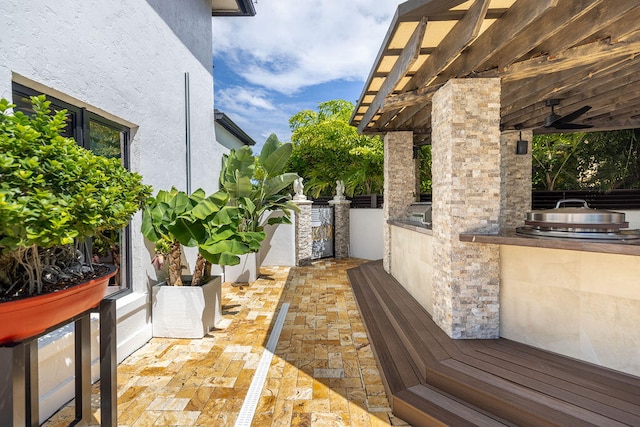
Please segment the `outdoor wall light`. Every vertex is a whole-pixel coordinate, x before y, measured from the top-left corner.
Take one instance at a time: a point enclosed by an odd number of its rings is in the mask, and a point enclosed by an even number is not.
[[[516,143],[516,155],[526,155],[528,152],[528,141],[522,139],[522,134],[520,130],[519,139]]]

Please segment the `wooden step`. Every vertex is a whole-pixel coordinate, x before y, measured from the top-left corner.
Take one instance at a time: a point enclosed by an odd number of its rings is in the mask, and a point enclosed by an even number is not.
[[[374,351],[384,353],[377,360],[386,382],[392,381],[388,391],[392,397],[392,407],[397,416],[417,425],[475,425],[481,422],[496,425],[513,423],[519,425],[640,425],[640,378],[621,373],[507,340],[451,340],[433,321],[430,316],[395,279],[386,273],[380,262],[364,264],[348,272]],[[414,370],[415,377],[411,376],[409,367]]]
[[[513,425],[509,423],[455,398],[429,385],[418,385],[397,393],[393,398],[398,401],[395,406],[397,410],[396,415],[415,427],[430,426],[479,426],[488,427]]]
[[[420,383],[420,378],[415,367],[400,340],[394,332],[387,318],[383,315],[384,311],[368,286],[360,286],[365,283],[362,272],[356,269],[349,269],[347,274],[351,283],[358,307],[363,318],[366,318],[365,327],[388,393],[392,394]]]

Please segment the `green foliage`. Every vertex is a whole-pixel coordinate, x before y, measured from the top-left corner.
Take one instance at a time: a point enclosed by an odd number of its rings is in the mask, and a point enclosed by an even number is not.
[[[383,141],[378,137],[364,136],[358,135],[356,128],[350,126],[349,121],[354,108],[353,104],[344,100],[335,100],[320,103],[318,111],[304,110],[291,117],[289,122],[292,133],[293,152],[287,169],[293,171],[305,179],[305,187],[310,196],[331,195],[335,189],[337,180],[344,180],[347,195],[383,193],[383,166],[384,160]]]
[[[268,224],[290,223],[290,212],[298,210],[297,206],[290,200],[290,196],[283,191],[299,177],[294,173],[283,173],[292,152],[292,147],[291,143],[281,144],[275,134],[271,134],[265,143],[259,156],[254,156],[251,147],[245,146],[237,150],[232,150],[224,158],[220,179],[220,187],[229,197],[229,205],[237,209],[241,220],[238,227],[239,231],[250,237],[248,241],[249,250],[243,253],[255,252],[259,250],[261,242],[267,237],[264,231],[263,217],[267,212],[278,210],[283,211],[283,216],[268,219]]]
[[[639,130],[623,130],[621,131],[539,135],[534,137],[532,146],[533,162],[533,188],[544,190],[607,190],[619,188],[638,188],[640,184],[640,153]]]
[[[622,188],[627,189],[640,188],[640,129],[627,130],[604,132],[596,132],[587,134],[584,143],[577,152],[577,166],[580,188],[600,190],[604,191]]]
[[[576,189],[578,184],[577,158],[576,153],[585,140],[585,133],[561,133],[555,134],[537,135],[534,139],[532,145],[533,173],[533,187],[536,189],[541,189],[549,191],[563,189]]]
[[[420,181],[420,193],[432,193],[432,175],[431,171],[432,165],[432,145],[424,145],[419,147],[419,159]]]
[[[244,232],[238,229],[242,220],[239,208],[227,205],[229,198],[227,192],[219,191],[207,197],[201,188],[189,195],[172,187],[170,191],[160,190],[155,197],[149,197],[143,212],[141,231],[144,237],[155,244],[156,254],[169,257],[169,270],[176,272],[176,276],[170,275],[170,285],[175,285],[183,269],[179,255],[173,259],[170,254],[176,244],[188,247],[197,247],[199,255],[212,264],[227,265],[236,265],[241,261],[237,255],[246,253],[256,246],[258,237],[253,233]],[[197,276],[195,270],[193,276]]]
[[[65,110],[51,115],[50,104],[43,95],[31,98],[35,114],[32,118],[20,112],[9,113],[14,106],[4,99],[0,101],[0,255],[14,258],[18,263],[31,265],[30,279],[30,291],[40,287],[41,270],[53,261],[45,259],[25,260],[23,256],[38,257],[41,249],[70,245],[87,237],[100,236],[104,233],[124,227],[135,212],[139,210],[152,188],[142,184],[141,176],[122,167],[118,159],[99,156],[81,147],[72,138],[64,138],[59,134],[66,127]],[[3,270],[3,274],[16,281],[15,272]]]

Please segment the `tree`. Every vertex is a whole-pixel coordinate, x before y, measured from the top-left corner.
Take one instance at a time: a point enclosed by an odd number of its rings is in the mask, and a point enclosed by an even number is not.
[[[587,189],[606,190],[625,188],[640,188],[640,129],[605,132],[596,132],[588,134],[584,143],[577,152],[578,162],[578,170],[581,188]]]
[[[640,129],[603,132],[581,133],[563,133],[534,136],[532,145],[533,163],[533,188],[543,190],[607,190],[623,188],[640,188]]]
[[[377,136],[359,136],[356,128],[350,126],[349,120],[354,109],[353,103],[343,100],[333,100],[319,103],[318,111],[303,110],[291,117],[289,122],[292,133],[293,151],[288,168],[305,179],[305,186],[310,196],[330,195],[335,188],[337,180],[344,180],[347,195],[382,193],[383,187],[383,141]]]
[[[532,145],[533,173],[532,180],[534,189],[545,190],[551,191],[561,189],[574,189],[578,188],[578,180],[577,159],[576,152],[585,139],[585,133],[560,133],[558,134],[547,134],[534,137]]]

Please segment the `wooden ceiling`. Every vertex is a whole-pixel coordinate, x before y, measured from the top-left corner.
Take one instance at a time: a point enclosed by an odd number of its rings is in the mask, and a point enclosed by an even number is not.
[[[416,144],[430,143],[431,125],[431,97],[442,85],[452,78],[501,77],[501,129],[531,129],[536,133],[570,131],[543,126],[552,109],[547,104],[548,99],[557,99],[559,103],[554,108],[556,115],[565,116],[587,105],[591,108],[570,123],[593,126],[587,131],[640,128],[640,0],[411,0],[399,5],[351,120],[361,133],[385,133],[390,131],[413,130]]]

